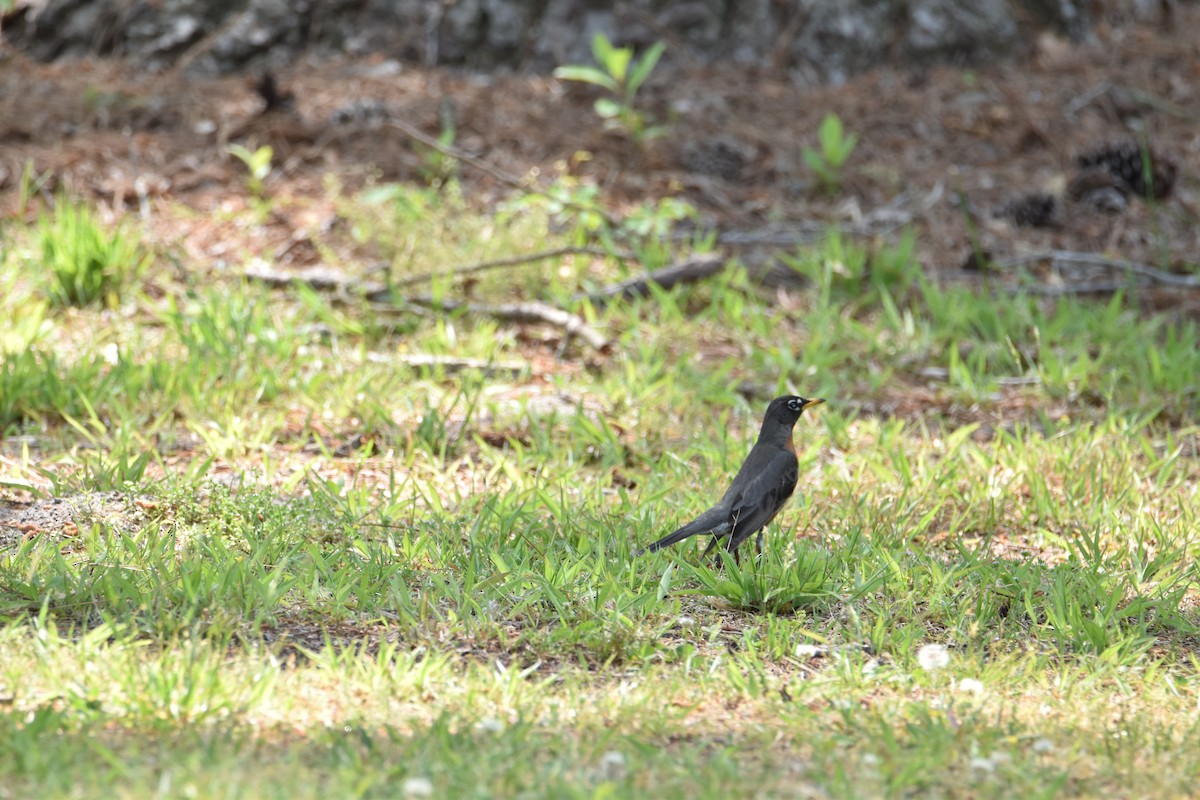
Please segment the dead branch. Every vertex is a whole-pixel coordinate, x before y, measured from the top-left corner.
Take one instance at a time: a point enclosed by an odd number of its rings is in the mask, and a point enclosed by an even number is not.
[[[1025,266],[1040,261],[1049,261],[1054,264],[1071,264],[1102,267],[1147,279],[1151,283],[1187,288],[1200,288],[1200,276],[1177,275],[1141,263],[1107,257],[1098,254],[1070,251],[1053,250],[1033,253],[1002,261],[993,262],[992,266],[999,269]],[[1084,289],[1083,291],[1107,291],[1104,289]]]
[[[449,300],[436,301],[427,296],[406,299],[415,305],[446,312],[463,311],[507,321],[548,324],[563,330],[570,336],[578,337],[594,349],[604,351],[610,348],[610,341],[601,333],[587,324],[580,316],[542,302],[534,301],[506,304],[478,304]]]
[[[1009,294],[1030,294],[1051,297],[1057,297],[1071,295],[1096,294],[1111,294],[1127,288],[1129,284],[1109,282],[1107,283],[1086,283],[1059,285],[1040,285],[1013,287],[1009,289]]]
[[[563,329],[571,337],[578,337],[596,350],[604,351],[609,349],[610,341],[577,315],[544,303],[535,301],[507,304],[477,304],[451,300],[436,301],[427,297],[398,298],[400,304],[446,312],[462,311],[508,321],[544,323]],[[264,264],[250,266],[244,274],[248,278],[279,286],[301,283],[320,290],[332,290],[342,294],[356,294],[374,302],[390,301],[393,295],[390,287],[378,282],[359,282],[335,270],[318,267],[296,272],[282,272]]]
[[[411,138],[440,153],[470,166],[491,176],[501,183],[526,191],[531,189],[525,181],[455,147],[443,144],[433,137],[404,121],[397,119],[390,119],[387,124],[395,128]]]
[[[404,354],[396,354],[368,352],[365,359],[370,363],[385,364],[398,363],[414,367],[439,367],[450,373],[466,370],[478,370],[490,376],[500,374],[515,377],[530,371],[530,365],[524,362],[510,361],[494,361],[420,353]]]
[[[1076,97],[1064,107],[1065,115],[1070,119],[1074,119],[1079,111],[1106,93],[1112,88],[1112,84],[1108,81],[1102,81]]]
[[[518,266],[538,261],[556,258],[566,255],[591,255],[599,257],[613,257],[630,260],[635,259],[631,254],[619,253],[614,254],[602,248],[570,246],[506,258],[484,261],[461,267],[456,267],[443,271],[429,272],[413,276],[407,276],[392,283],[396,287],[407,286],[424,282],[439,277],[460,277],[508,267]]]
[[[789,247],[806,245],[822,239],[830,233],[835,232],[848,236],[873,237],[886,235],[919,219],[941,200],[944,193],[944,185],[940,181],[923,195],[913,189],[902,193],[889,202],[862,215],[859,222],[852,224],[813,222],[802,222],[786,228],[764,229],[749,231],[721,231],[717,237],[717,243],[731,247],[749,247],[776,246]]]
[[[667,289],[679,284],[688,283],[704,279],[718,272],[726,266],[726,260],[721,255],[704,255],[630,279],[606,286],[593,293],[576,295],[575,300],[587,299],[598,305],[614,299],[628,299],[648,295],[651,284]]]
[[[376,281],[361,281],[333,268],[322,266],[316,266],[293,271],[281,271],[264,262],[257,262],[247,267],[244,274],[246,278],[275,286],[285,286],[297,284],[303,284],[320,291],[330,291],[342,294],[356,294],[365,296],[369,299],[379,299],[388,295],[388,288],[384,283]]]

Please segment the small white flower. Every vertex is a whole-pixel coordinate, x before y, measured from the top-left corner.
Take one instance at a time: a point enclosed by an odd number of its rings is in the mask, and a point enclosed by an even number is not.
[[[695,624],[695,619],[689,616],[684,615],[677,618],[675,622],[676,627],[681,628],[692,628]]]
[[[601,758],[599,764],[599,770],[604,780],[619,781],[625,777],[627,769],[626,760],[623,754],[617,751],[607,751]]]
[[[795,657],[803,659],[812,659],[824,653],[824,648],[816,645],[802,643],[795,646]]]
[[[1052,752],[1055,750],[1055,746],[1053,742],[1046,738],[1042,737],[1035,740],[1032,745],[1032,748],[1035,753],[1042,754],[1047,754]]]
[[[862,765],[868,767],[875,767],[879,765],[880,761],[879,757],[873,753],[866,753],[862,756],[861,761]]]
[[[977,756],[972,758],[969,763],[972,769],[990,773],[995,770],[995,764],[991,759]]]
[[[945,645],[935,644],[928,644],[921,647],[917,653],[917,662],[924,671],[933,672],[948,666],[950,659],[949,653]]]
[[[984,684],[979,680],[972,678],[964,678],[958,682],[957,687],[960,692],[976,695],[981,695],[984,691]]]
[[[504,724],[499,720],[493,717],[486,717],[478,722],[475,726],[476,730],[483,733],[494,734],[498,734],[503,732],[505,728]]]
[[[431,780],[424,777],[411,777],[405,779],[401,785],[401,795],[407,798],[427,798],[433,795],[434,788]]]

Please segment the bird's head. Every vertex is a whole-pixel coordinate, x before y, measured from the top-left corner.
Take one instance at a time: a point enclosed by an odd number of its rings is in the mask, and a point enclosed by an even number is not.
[[[794,425],[806,408],[824,403],[822,398],[807,398],[796,396],[783,396],[773,400],[768,407],[766,419],[779,421],[789,426]]]

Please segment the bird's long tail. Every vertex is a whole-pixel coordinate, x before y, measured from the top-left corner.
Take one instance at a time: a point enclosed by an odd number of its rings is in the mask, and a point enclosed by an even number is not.
[[[699,517],[686,525],[654,542],[636,553],[638,556],[663,549],[693,535],[710,534],[718,537],[727,533],[730,526],[727,513],[722,508],[714,508],[707,511]]]

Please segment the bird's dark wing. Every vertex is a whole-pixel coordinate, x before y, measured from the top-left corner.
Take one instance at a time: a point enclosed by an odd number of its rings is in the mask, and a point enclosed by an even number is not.
[[[649,545],[638,553],[653,552],[664,548],[693,535],[704,534],[711,534],[718,536],[728,533],[730,526],[730,517],[728,509],[721,504],[706,511],[693,521]]]
[[[731,499],[730,517],[733,522],[733,532],[728,545],[731,551],[736,549],[743,541],[767,525],[779,512],[793,493],[798,479],[798,461],[795,455],[785,450],[776,452],[746,484],[738,495]]]

